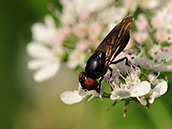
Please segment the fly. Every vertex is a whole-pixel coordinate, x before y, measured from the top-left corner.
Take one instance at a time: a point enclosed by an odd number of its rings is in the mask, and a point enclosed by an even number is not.
[[[127,16],[127,17],[123,19],[120,23],[116,25],[104,39],[96,49],[93,54],[88,60],[85,68],[85,72],[81,72],[79,75],[79,81],[83,89],[91,90],[95,90],[100,93],[100,89],[101,83],[104,78],[104,76],[107,72],[109,70],[111,71],[111,75],[109,76],[112,76],[112,69],[110,66],[111,64],[115,64],[120,62],[124,60],[126,60],[126,65],[128,61],[127,57],[122,58],[116,61],[113,61],[116,57],[118,55],[122,52],[127,45],[130,38],[130,34],[129,36],[131,26],[134,20],[133,16]],[[98,79],[100,78],[99,84],[96,80]]]

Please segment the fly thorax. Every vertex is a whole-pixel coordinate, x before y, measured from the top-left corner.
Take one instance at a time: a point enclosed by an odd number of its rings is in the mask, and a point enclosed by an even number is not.
[[[85,69],[87,76],[88,76],[92,78],[97,79],[102,75],[103,75],[104,71],[105,63],[105,55],[102,51],[98,51],[96,52],[88,59],[87,64]]]

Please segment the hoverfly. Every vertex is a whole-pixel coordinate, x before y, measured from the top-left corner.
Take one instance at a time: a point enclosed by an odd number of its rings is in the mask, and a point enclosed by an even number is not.
[[[113,62],[116,56],[122,52],[128,43],[130,36],[129,34],[132,23],[134,20],[133,16],[129,16],[125,18],[120,22],[120,23],[116,25],[104,39],[96,49],[93,54],[88,60],[85,68],[85,72],[81,72],[79,75],[79,81],[83,89],[91,90],[95,90],[98,92],[100,92],[100,88],[102,80],[104,79],[104,76],[109,68],[110,72],[111,70],[111,75],[109,76],[112,76],[112,69],[110,66],[111,64],[115,64],[120,62],[126,60],[126,65],[128,61],[127,57],[125,57]],[[96,80],[99,79],[100,78],[99,84]]]

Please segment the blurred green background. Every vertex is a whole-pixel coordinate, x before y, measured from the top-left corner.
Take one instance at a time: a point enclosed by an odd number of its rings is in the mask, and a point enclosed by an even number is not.
[[[89,129],[87,128],[94,129],[134,129],[172,129],[172,93],[171,86],[172,82],[171,77],[172,77],[171,73],[168,73],[169,83],[169,89],[166,95],[155,101],[151,106],[149,112],[147,112],[146,108],[134,102],[130,105],[126,118],[122,118],[122,113],[123,103],[120,104],[113,108],[108,112],[105,111],[110,105],[113,102],[105,99],[101,101],[94,99],[88,103],[82,103],[68,106],[62,103],[59,97],[63,91],[76,89],[78,85],[77,78],[77,74],[73,71],[69,69],[63,64],[61,65],[61,69],[53,79],[39,84],[32,80],[33,71],[27,70],[26,65],[27,61],[30,59],[25,50],[27,44],[31,39],[31,35],[30,28],[32,24],[39,21],[43,21],[45,14],[48,13],[47,6],[48,3],[54,3],[55,6],[59,6],[58,2],[54,0],[16,0],[10,1],[2,0],[0,6],[0,61],[1,59],[0,68],[0,129]]]

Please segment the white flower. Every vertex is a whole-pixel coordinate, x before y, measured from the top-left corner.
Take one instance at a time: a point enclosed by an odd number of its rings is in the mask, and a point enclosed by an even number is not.
[[[148,94],[149,95],[143,96],[137,97],[137,98],[140,102],[142,105],[147,105],[147,98],[148,100],[148,101],[151,105],[153,103],[155,99],[166,93],[168,88],[167,83],[166,81],[162,81],[159,83],[152,89],[150,91]]]
[[[87,33],[89,40],[93,41],[94,43],[92,44],[96,44],[95,41],[96,42],[100,39],[98,39],[100,34],[102,33],[103,24],[102,26],[98,21],[93,21],[95,22],[91,22],[91,24],[87,26],[87,32],[89,33]]]
[[[148,59],[145,55],[139,54],[141,56],[138,56],[133,60],[133,64],[134,63],[145,69],[150,69],[156,71],[157,71],[157,70],[162,72],[167,71],[171,71],[172,69],[172,60],[171,62],[172,58],[171,56],[172,52],[172,49],[169,47],[162,47],[159,45],[153,45],[149,52],[153,59],[152,60]]]
[[[123,52],[116,57],[115,60],[115,61],[120,59],[124,57],[127,57],[130,65],[138,66],[144,69],[149,69],[155,71],[165,72],[172,71],[172,56],[171,58],[172,51],[172,47],[162,47],[159,45],[153,45],[149,52],[153,59],[152,60],[147,58],[144,54],[145,52],[144,47],[142,46],[139,47],[141,52],[136,55],[131,52]],[[126,60],[123,61],[119,63],[114,65],[111,65],[109,66],[113,68],[113,70],[115,70],[119,68],[121,73],[125,73],[131,68],[126,65]]]
[[[168,86],[167,88],[167,83],[168,82],[164,81],[160,83],[154,87],[152,91],[150,91],[150,95],[149,98],[150,96],[149,103],[153,104],[152,103],[154,102],[154,98],[155,99],[166,93]]]
[[[61,2],[63,6],[63,12],[60,18],[64,26],[67,26],[71,24],[74,24],[76,19],[76,13],[74,11],[74,7],[75,9],[73,2],[72,4],[73,0],[61,0]]]
[[[155,69],[156,67],[156,62],[155,64],[154,60],[147,59],[146,57],[140,57],[142,58],[138,58],[136,61],[137,64],[141,67],[145,69]]]
[[[168,9],[165,5],[164,7],[157,11],[157,12],[153,18],[152,21],[153,28],[154,27],[157,29],[166,30],[172,32],[172,27],[171,22],[172,24],[172,17],[171,19],[172,13],[171,15],[172,9],[171,11],[169,7]]]
[[[159,45],[153,45],[149,52],[150,54],[153,58],[153,59],[158,61],[159,62],[164,61],[164,60],[168,62],[168,60],[169,62],[172,58],[171,54],[172,56],[172,48],[168,47],[163,47]]]
[[[155,71],[166,72],[172,71],[172,61],[166,63],[162,62],[158,64],[157,62],[156,64],[154,60],[151,60],[143,57],[139,59],[136,60],[138,61],[136,61],[139,66],[145,69],[150,69]]]
[[[92,44],[94,43],[86,40],[82,40],[79,42],[78,43],[76,47],[69,55],[69,57],[67,65],[68,67],[73,69],[74,68],[75,68],[80,65],[80,66],[84,66],[85,64],[85,60],[86,60],[89,48],[91,48],[96,44]]]
[[[41,23],[37,23],[33,24],[32,28],[31,28],[33,40],[36,41],[43,43],[50,44],[55,44],[57,45],[62,44],[65,39],[65,38],[69,32],[69,29],[67,28],[56,28],[56,25],[54,20],[52,16],[48,15],[46,15],[45,18],[45,24]]]
[[[81,22],[77,23],[74,27],[73,25],[72,32],[78,37],[79,37],[80,40],[87,39],[89,41],[95,42],[91,44],[95,44],[98,40],[98,38],[102,31],[102,27],[104,27],[96,21],[94,22],[92,22],[88,24],[87,22]]]
[[[91,0],[61,0],[61,1],[63,5],[63,13],[61,17],[62,21],[63,24],[67,26],[70,25],[72,25],[77,22],[78,18],[80,20],[84,20],[88,18],[92,12],[94,12],[99,9],[106,5],[111,0],[105,0],[107,1],[101,0],[93,0],[95,1]]]
[[[49,43],[52,39],[53,38],[55,37],[57,29],[56,31],[56,28],[55,23],[53,19],[50,15],[47,15],[45,18],[45,24],[39,23],[37,23],[33,24],[31,31],[32,29],[32,36],[34,40],[41,42]]]
[[[98,15],[98,21],[103,24],[108,25],[109,28],[107,29],[111,30],[112,28],[113,26],[114,28],[114,24],[116,24],[127,14],[127,10],[125,8],[121,7],[112,6],[112,7],[107,8],[109,9],[105,9],[100,13]],[[116,15],[117,14],[119,15]]]
[[[144,31],[142,32],[138,32],[134,33],[132,37],[137,41],[135,42],[142,43],[148,40],[149,38],[148,32]]]
[[[172,33],[167,32],[169,31],[158,29],[155,33],[155,37],[157,40],[158,41],[161,43],[167,42],[170,43],[172,42]]]
[[[66,104],[70,104],[68,105],[72,104],[77,103],[83,100],[83,97],[78,94],[78,91],[72,91],[74,92],[70,91],[67,91],[63,92],[60,96],[61,100]]]
[[[138,17],[138,18],[135,22],[136,27],[138,31],[143,31],[147,30],[147,29],[149,25],[147,20],[144,14],[140,14]]]
[[[157,79],[160,74],[160,73],[159,71],[157,76],[154,76],[156,75],[152,73],[147,76],[148,79],[150,83],[154,85],[158,84],[161,80],[159,79]]]
[[[67,91],[63,92],[60,96],[61,100],[66,104],[72,104],[77,103],[81,101],[87,96],[91,95],[91,97],[86,101],[90,101],[92,98],[96,97],[100,97],[98,98],[102,99],[102,96],[104,92],[104,90],[103,86],[101,86],[100,91],[100,93],[99,93],[95,90],[91,90],[83,89],[79,83],[78,91],[72,91],[74,92],[70,91]]]
[[[114,72],[118,69],[120,69],[121,74],[122,73],[126,73],[130,68],[130,67],[126,65],[126,60],[125,60],[123,61],[122,61],[114,65],[115,64],[111,64],[110,66],[113,70]],[[130,62],[133,60],[130,58],[136,56],[132,54],[133,55],[130,55],[125,52],[121,52],[114,60],[115,61],[117,61],[125,57],[127,57]]]
[[[124,7],[128,9],[126,10],[132,11],[130,12],[134,12],[137,8],[138,4],[138,1],[132,0],[124,0]]]
[[[68,67],[73,69],[80,65],[80,66],[84,66],[85,65],[86,55],[83,50],[77,49],[74,50],[74,51],[70,53],[68,63],[67,61],[67,65]]]
[[[156,69],[157,69],[162,72],[168,72],[172,71],[172,61],[165,63],[163,63],[163,64],[156,67]]]
[[[116,61],[124,57],[127,57],[128,59],[128,61],[131,66],[133,65],[135,66],[133,67],[138,66],[144,69],[149,69],[155,71],[165,72],[172,71],[172,56],[171,58],[172,51],[171,47],[162,47],[159,45],[153,45],[149,52],[150,54],[153,58],[152,60],[147,58],[144,54],[144,48],[142,48],[140,47],[141,52],[136,55],[132,53],[123,52],[116,57],[115,60]],[[126,65],[126,60],[123,61],[119,63],[114,65],[110,65],[110,68],[111,66],[114,72],[116,69],[120,69],[120,72],[124,74],[131,68]]]
[[[148,9],[152,9],[156,8],[159,4],[159,0],[136,0],[138,1],[134,0],[124,0],[124,5],[128,10],[132,12],[136,11],[137,7],[139,6],[143,8],[143,9],[147,8]]]
[[[124,85],[120,86],[124,88],[118,88],[113,91],[112,92],[110,97],[112,100],[119,99],[123,99],[131,97],[135,97],[142,96],[148,93],[150,89],[150,83],[146,82],[148,81],[144,81],[142,82],[141,82],[137,84],[136,84],[133,86],[129,88],[128,89],[128,85]]]
[[[170,39],[170,42],[168,37],[172,36],[172,11],[171,6],[172,2],[170,0],[168,4],[167,2],[167,5],[160,9],[161,10],[156,11],[156,13],[152,19],[151,21],[152,25],[157,31],[155,34],[155,36],[157,39],[158,40],[161,42],[168,42],[170,43],[171,41]]]
[[[74,0],[75,7],[77,14],[82,15],[80,14],[84,14],[86,12],[93,12],[101,8],[106,5],[109,1],[109,0],[106,1],[102,0],[93,0],[95,1],[91,0]]]
[[[155,8],[158,6],[159,6],[160,2],[159,0],[140,0],[140,3],[139,3],[142,8],[154,9]]]
[[[135,32],[132,36],[138,43],[142,43],[149,39],[149,32],[148,34],[149,25],[147,20],[144,14],[140,14],[138,17],[138,19],[136,19],[135,24],[138,31],[139,32]]]
[[[38,82],[41,82],[49,79],[53,77],[58,70],[60,65],[60,58],[62,54],[62,48],[58,47],[55,47],[52,49],[49,48],[43,44],[42,44],[35,42],[30,42],[27,47],[27,51],[29,55],[33,57],[34,59],[28,62],[28,68],[32,70],[37,70],[34,76],[34,80]]]
[[[123,99],[127,98],[132,97],[142,96],[146,94],[150,91],[150,83],[146,81],[142,81],[142,83],[139,78],[140,72],[139,68],[134,69],[136,70],[133,69],[129,74],[128,72],[128,75],[125,79],[119,72],[118,70],[119,77],[120,75],[125,81],[124,85],[122,82],[120,85],[119,85],[112,82],[111,85],[111,86],[113,89],[112,93],[111,91],[111,95],[110,97],[112,100],[117,99]]]
[[[100,93],[99,93],[95,90],[91,90],[83,89],[81,85],[79,83],[78,91],[79,95],[84,97],[90,95],[92,96],[88,99],[89,102],[92,98],[96,97],[100,97],[98,98],[102,99],[102,96],[104,92],[104,88],[101,84],[100,91]]]

